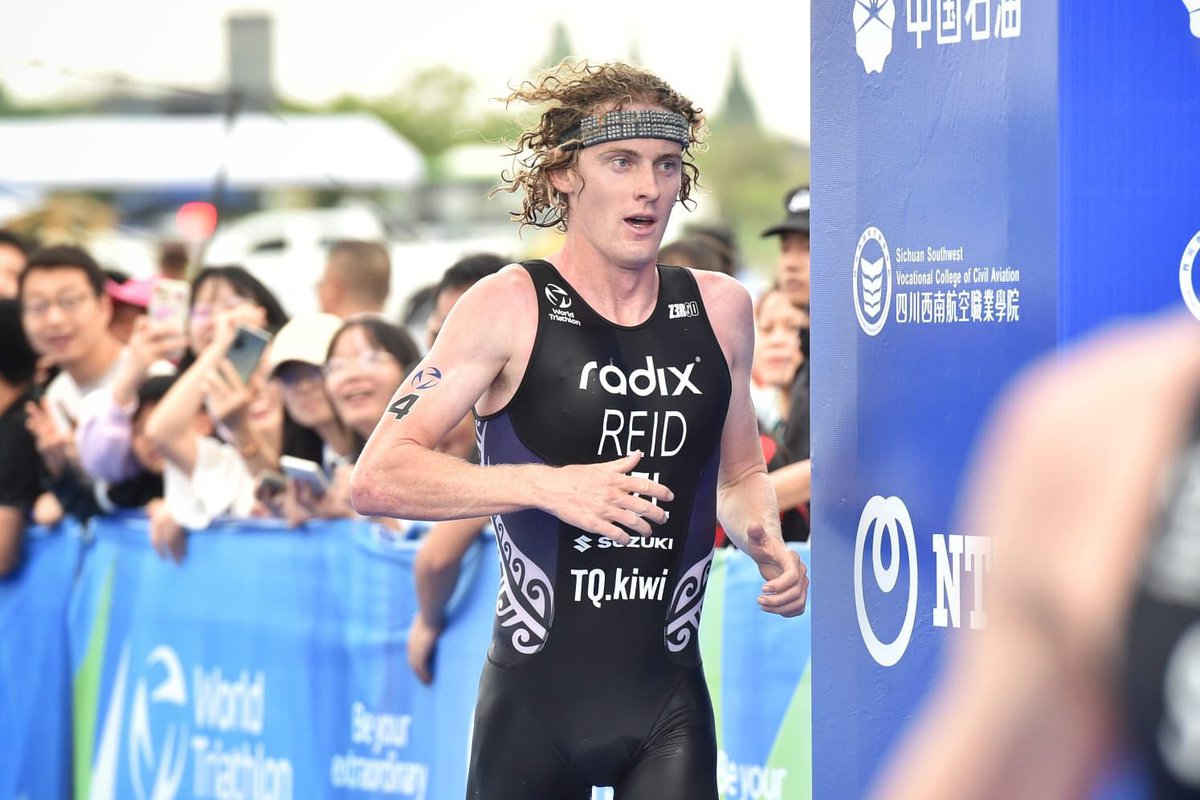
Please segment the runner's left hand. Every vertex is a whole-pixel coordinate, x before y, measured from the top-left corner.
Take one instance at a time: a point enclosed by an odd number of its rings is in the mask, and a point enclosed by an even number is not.
[[[758,598],[758,602],[763,611],[787,617],[797,617],[805,611],[809,581],[806,567],[796,552],[787,547],[779,537],[769,536],[762,523],[754,523],[747,531],[748,553],[758,565],[760,573],[767,582]]]
[[[437,642],[441,632],[440,628],[434,628],[425,621],[419,612],[411,624],[407,638],[407,656],[410,667],[421,682],[427,685],[433,682],[433,663]]]

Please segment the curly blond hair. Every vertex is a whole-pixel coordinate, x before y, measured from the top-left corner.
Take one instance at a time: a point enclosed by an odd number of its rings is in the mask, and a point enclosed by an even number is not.
[[[576,168],[581,147],[563,148],[565,136],[578,126],[583,118],[601,111],[620,110],[632,103],[650,104],[682,115],[689,126],[691,145],[684,148],[679,200],[687,204],[693,184],[699,181],[699,171],[692,158],[692,149],[702,145],[707,135],[703,111],[652,73],[618,62],[596,64],[568,59],[520,86],[505,98],[506,106],[518,101],[533,105],[547,105],[537,124],[523,133],[511,148],[516,166],[514,172],[502,174],[502,184],[493,191],[523,192],[522,210],[510,214],[523,227],[554,228],[566,232],[568,218],[566,203],[551,185],[549,174],[560,170]]]

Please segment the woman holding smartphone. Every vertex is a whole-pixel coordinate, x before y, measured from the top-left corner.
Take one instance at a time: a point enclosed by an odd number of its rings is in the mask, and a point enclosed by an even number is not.
[[[178,528],[174,535],[184,537],[183,528],[204,528],[220,515],[250,516],[254,505],[254,475],[263,470],[276,468],[288,428],[277,389],[269,384],[260,365],[268,336],[288,322],[286,314],[273,294],[244,268],[233,265],[203,268],[193,282],[187,324],[188,351],[181,362],[179,378],[146,423],[146,436],[158,446],[165,457],[164,478],[165,510]]]
[[[249,517],[254,505],[254,476],[260,470],[276,468],[282,445],[283,409],[277,389],[266,380],[261,360],[246,382],[227,356],[242,330],[259,328],[265,317],[262,307],[242,303],[217,311],[210,338],[191,365],[182,373],[146,422],[145,434],[164,456],[164,500],[173,521],[186,528],[204,528],[221,515]],[[215,430],[222,439],[208,435]]]
[[[407,331],[377,318],[359,317],[344,323],[333,335],[327,347],[328,356],[324,364],[324,389],[335,411],[351,438],[348,458],[331,475],[329,489],[320,498],[305,490],[297,493],[300,505],[307,517],[357,517],[349,501],[349,477],[353,463],[376,424],[386,411],[393,394],[409,370],[420,358],[419,349]]]

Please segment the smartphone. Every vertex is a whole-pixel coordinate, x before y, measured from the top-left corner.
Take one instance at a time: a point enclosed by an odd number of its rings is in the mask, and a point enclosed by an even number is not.
[[[270,334],[258,328],[239,325],[236,336],[226,355],[244,382],[248,382],[255,371],[262,356],[271,338]]]
[[[322,467],[316,462],[283,454],[280,458],[280,468],[285,475],[307,485],[318,494],[324,494],[329,488],[330,484]]]
[[[284,474],[271,470],[261,470],[256,479],[256,496],[265,502],[273,499],[287,491],[287,483]]]
[[[186,333],[189,309],[190,285],[185,281],[163,278],[159,278],[154,283],[147,312],[150,319],[156,322],[167,322],[182,333]]]

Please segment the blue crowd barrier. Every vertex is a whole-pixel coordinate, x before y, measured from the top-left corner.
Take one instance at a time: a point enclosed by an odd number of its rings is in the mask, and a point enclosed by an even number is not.
[[[490,637],[499,573],[493,538],[484,536],[469,550],[438,649],[433,686],[420,684],[407,666],[404,637],[417,608],[411,570],[418,542],[393,538],[381,528],[362,522],[324,522],[293,530],[272,522],[225,523],[192,535],[183,564],[163,562],[150,548],[144,519],[103,517],[90,523],[88,547],[81,548],[79,531],[36,539],[23,575],[0,593],[1,684],[20,693],[16,715],[0,717],[0,733],[19,746],[4,749],[2,796],[66,797],[72,780],[76,798],[137,798],[409,797],[462,798],[478,676]],[[762,581],[749,558],[723,550],[714,561],[700,637],[718,719],[719,779],[724,799],[779,800],[811,796],[808,616],[788,621],[762,614],[754,600]],[[18,657],[22,649],[46,653],[36,662]]]
[[[29,528],[23,561],[18,573],[0,581],[0,798],[62,798],[70,794],[69,769],[71,742],[70,666],[67,643],[66,614],[82,548],[80,527],[71,521],[52,529]]]

